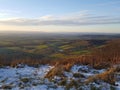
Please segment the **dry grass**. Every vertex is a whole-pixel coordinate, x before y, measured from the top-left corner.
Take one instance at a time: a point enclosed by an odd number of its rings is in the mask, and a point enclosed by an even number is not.
[[[62,78],[63,74],[63,68],[60,64],[59,66],[57,66],[50,70],[45,77],[46,78],[52,79],[54,76],[61,76]]]
[[[87,84],[91,82],[97,82],[101,81],[101,80],[110,84],[115,85],[116,77],[115,76],[116,72],[119,72],[120,71],[120,67],[115,67],[117,68],[111,68],[107,71],[104,72],[100,74],[98,74],[94,76],[88,78],[85,83]]]

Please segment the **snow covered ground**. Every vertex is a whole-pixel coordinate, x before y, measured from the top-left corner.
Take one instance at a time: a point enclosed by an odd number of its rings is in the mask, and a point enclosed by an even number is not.
[[[54,68],[53,66],[45,65],[41,65],[38,67],[37,68],[28,66],[26,65],[17,65],[19,66],[15,68],[9,67],[0,68],[0,90],[2,89],[4,90],[8,89],[7,90],[11,89],[9,90],[65,90],[65,87],[62,85],[58,85],[58,83],[60,83],[62,79],[61,78],[63,77],[55,76],[53,79],[53,81],[51,81],[46,78],[44,78],[47,73],[53,68]],[[67,83],[70,83],[72,79],[73,80],[80,81],[77,83],[81,83],[85,81],[88,77],[93,76],[97,74],[101,73],[105,71],[105,69],[99,70],[97,70],[91,67],[82,65],[74,65],[69,72],[64,71],[64,76],[66,79]],[[78,86],[82,88],[82,90],[91,90],[91,85],[98,87],[100,87],[100,85],[95,83],[90,83],[92,84],[86,85]],[[101,90],[110,90],[110,84],[103,82],[102,81],[102,86],[103,86]],[[120,83],[119,79],[116,83],[118,86],[114,87],[117,89],[115,90],[120,90]],[[71,87],[70,90],[76,90],[76,88],[75,87]],[[118,74],[118,78],[120,77]]]
[[[48,65],[42,65],[38,68],[30,67],[26,65],[24,66],[21,67],[21,66],[17,68],[8,67],[2,68],[0,68],[0,89],[6,89],[21,90],[19,89],[28,90],[47,90],[47,85],[44,85],[44,83],[50,83],[46,81],[48,80],[45,81],[44,77],[50,69],[54,68],[53,67]]]

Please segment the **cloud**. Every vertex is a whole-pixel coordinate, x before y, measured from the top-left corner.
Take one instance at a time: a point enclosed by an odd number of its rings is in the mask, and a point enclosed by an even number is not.
[[[86,13],[76,13],[74,14],[64,15],[60,16],[48,15],[42,16],[38,18],[15,18],[0,20],[0,24],[9,25],[24,26],[41,26],[48,25],[63,26],[74,26],[85,25],[89,25],[104,24],[116,24],[120,23],[120,17],[114,16],[109,16],[101,15],[103,16],[97,15]]]

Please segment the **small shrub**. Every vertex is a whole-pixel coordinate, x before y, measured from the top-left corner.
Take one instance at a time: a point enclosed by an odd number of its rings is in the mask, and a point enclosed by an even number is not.
[[[35,86],[39,85],[36,83],[31,84],[34,86]]]
[[[12,89],[12,86],[10,85],[3,85],[2,88],[3,89],[7,90]]]
[[[95,85],[91,85],[90,88],[90,90],[101,90],[99,88],[94,86]]]
[[[31,80],[28,78],[22,78],[21,81],[25,83],[27,83]]]
[[[65,79],[63,79],[59,84],[59,85],[64,86],[67,84],[67,80]]]
[[[77,88],[78,86],[78,82],[74,80],[70,80],[72,81],[68,84],[70,85],[68,86],[75,87]]]
[[[110,86],[110,90],[116,90],[116,88],[112,86]]]
[[[78,78],[83,78],[86,77],[82,74],[78,73],[74,73],[73,76],[73,77]]]
[[[3,83],[9,78],[6,78],[1,81]]]

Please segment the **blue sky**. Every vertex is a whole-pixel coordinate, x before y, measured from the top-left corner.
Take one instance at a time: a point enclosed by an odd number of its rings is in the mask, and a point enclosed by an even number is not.
[[[120,33],[120,1],[118,0],[0,0],[0,29],[1,31],[9,30],[13,31],[12,30],[18,31],[20,30],[23,31],[34,31],[53,32],[107,32]]]

